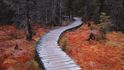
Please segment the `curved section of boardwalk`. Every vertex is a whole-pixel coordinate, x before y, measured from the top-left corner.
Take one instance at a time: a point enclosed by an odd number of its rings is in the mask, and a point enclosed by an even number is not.
[[[60,29],[56,29],[49,32],[45,35],[44,36],[42,39],[40,39],[37,45],[37,48],[36,49],[38,53],[41,63],[42,62],[45,69],[46,70],[81,70],[80,66],[77,65],[63,50],[62,52],[62,49],[58,46],[58,42],[61,34],[65,31],[69,29],[71,29],[81,25],[82,23],[81,19],[79,18],[73,18],[76,20],[71,24],[70,25],[63,27],[58,28]]]

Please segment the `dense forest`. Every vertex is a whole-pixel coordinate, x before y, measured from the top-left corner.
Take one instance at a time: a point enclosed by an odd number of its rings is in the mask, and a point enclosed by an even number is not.
[[[36,22],[41,22],[45,24],[54,25],[61,25],[61,24],[64,19],[64,17],[67,17],[72,18],[74,16],[80,16],[85,21],[89,20],[93,20],[97,22],[99,22],[101,13],[103,12],[110,16],[110,21],[115,25],[115,29],[118,30],[124,31],[124,24],[123,26],[124,20],[124,1],[122,0],[0,0],[0,22],[4,23],[7,22],[13,22],[18,24],[16,25],[27,25],[25,24],[30,23],[32,24]],[[31,19],[30,20],[30,21],[27,20]]]

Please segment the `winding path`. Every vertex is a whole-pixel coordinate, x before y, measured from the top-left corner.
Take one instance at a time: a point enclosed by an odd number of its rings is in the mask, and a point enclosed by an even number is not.
[[[45,69],[46,70],[81,70],[80,66],[77,65],[67,54],[63,51],[62,50],[60,47],[59,45],[58,47],[58,42],[61,34],[66,31],[73,28],[80,26],[82,23],[81,19],[76,17],[74,19],[76,20],[71,24],[67,26],[63,27],[61,27],[58,29],[52,30],[42,37],[39,41],[37,45],[37,48],[36,49],[41,62],[41,64],[42,62]]]

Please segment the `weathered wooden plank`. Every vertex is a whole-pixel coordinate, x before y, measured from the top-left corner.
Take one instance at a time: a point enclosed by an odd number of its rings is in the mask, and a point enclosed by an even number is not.
[[[76,19],[75,17],[76,21],[69,25],[64,27],[59,27],[61,28],[50,31],[45,35],[44,35],[42,39],[41,38],[38,44],[36,49],[38,53],[40,59],[43,64],[45,69],[48,70],[81,70],[80,66],[77,65],[64,51],[62,51],[58,45],[58,43],[60,36],[63,32],[67,30],[81,25],[82,23],[81,19],[77,18]]]

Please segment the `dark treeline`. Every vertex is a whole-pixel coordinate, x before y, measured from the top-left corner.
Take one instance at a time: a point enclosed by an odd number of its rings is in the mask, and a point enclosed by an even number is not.
[[[111,18],[111,22],[116,26],[116,30],[119,30],[124,31],[124,24],[123,26],[124,20],[124,0],[0,0],[0,21],[1,23],[8,22],[13,22],[17,23],[18,26],[24,26],[28,23],[33,24],[31,23],[41,22],[46,25],[61,25],[62,22],[64,17],[69,17],[70,19],[74,16],[79,16],[83,18],[83,21],[87,21],[91,20],[99,22],[100,17],[100,13],[103,12],[110,16]]]

